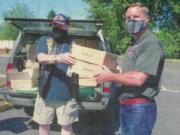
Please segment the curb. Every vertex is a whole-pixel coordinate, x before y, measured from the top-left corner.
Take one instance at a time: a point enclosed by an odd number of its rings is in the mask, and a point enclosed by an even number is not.
[[[11,108],[12,106],[9,102],[5,101],[1,100],[3,101],[0,101],[0,112],[4,111]]]

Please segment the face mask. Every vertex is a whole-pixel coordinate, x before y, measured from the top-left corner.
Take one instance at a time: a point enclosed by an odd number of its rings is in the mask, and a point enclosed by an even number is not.
[[[147,22],[146,24],[145,20],[137,20],[131,19],[133,20],[127,19],[125,24],[127,29],[130,34],[136,34],[140,32],[142,30],[147,26]]]
[[[56,42],[61,44],[67,41],[67,31],[60,29],[59,29],[55,27],[54,27],[52,31],[52,37]]]

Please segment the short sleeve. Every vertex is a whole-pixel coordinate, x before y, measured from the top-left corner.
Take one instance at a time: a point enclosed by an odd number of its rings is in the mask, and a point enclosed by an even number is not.
[[[37,54],[42,53],[48,53],[47,42],[46,38],[47,39],[44,35],[43,37],[40,38],[38,43],[37,50]]]
[[[142,54],[139,54],[141,55],[137,58],[135,68],[136,70],[142,72],[147,73],[151,75],[154,75],[154,77],[157,73],[159,64],[162,54],[162,49],[157,43],[152,45],[149,44],[149,45]]]

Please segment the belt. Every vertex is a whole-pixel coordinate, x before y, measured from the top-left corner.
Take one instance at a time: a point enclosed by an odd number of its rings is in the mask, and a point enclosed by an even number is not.
[[[123,105],[134,104],[139,104],[151,102],[150,100],[143,98],[128,98],[126,99],[119,99],[119,103]]]

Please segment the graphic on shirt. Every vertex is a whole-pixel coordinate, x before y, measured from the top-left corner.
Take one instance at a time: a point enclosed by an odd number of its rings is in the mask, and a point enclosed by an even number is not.
[[[137,57],[137,52],[138,46],[136,45],[132,46],[130,46],[127,51],[129,57],[135,60]]]

